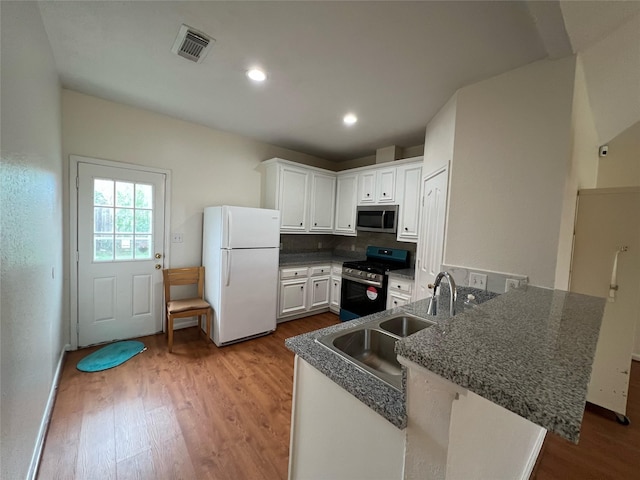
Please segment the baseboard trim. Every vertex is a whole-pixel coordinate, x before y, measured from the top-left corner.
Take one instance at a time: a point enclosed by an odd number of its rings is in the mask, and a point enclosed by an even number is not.
[[[535,442],[529,458],[525,466],[521,480],[528,480],[531,476],[537,464],[537,461],[543,446],[547,431],[545,428],[541,428],[537,438]]]
[[[632,360],[634,360],[640,362],[640,354],[634,353],[632,355]]]
[[[63,347],[60,355],[45,408],[38,433],[34,450],[26,478],[28,480],[35,480],[37,474],[46,436],[48,429],[54,404],[56,399],[58,387],[66,354],[72,345],[68,344]]]

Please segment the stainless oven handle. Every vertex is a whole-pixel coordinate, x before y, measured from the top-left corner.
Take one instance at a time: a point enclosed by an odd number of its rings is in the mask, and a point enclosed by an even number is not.
[[[375,286],[381,288],[383,286],[381,282],[379,282],[353,277],[343,274],[341,279],[344,279],[358,283],[366,285]]]

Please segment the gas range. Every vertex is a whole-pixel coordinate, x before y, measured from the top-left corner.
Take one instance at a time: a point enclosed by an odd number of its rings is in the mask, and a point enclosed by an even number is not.
[[[386,306],[386,292],[388,280],[386,272],[409,267],[409,251],[382,247],[368,246],[366,253],[366,260],[344,262],[342,270],[342,286],[340,319],[348,320],[384,310]]]

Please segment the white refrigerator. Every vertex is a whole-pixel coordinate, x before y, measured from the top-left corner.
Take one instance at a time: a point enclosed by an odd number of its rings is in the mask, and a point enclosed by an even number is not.
[[[269,333],[276,329],[277,292],[278,277],[280,212],[275,210],[230,206],[214,206],[204,208],[203,235],[203,265],[205,269],[205,299],[214,307],[212,339],[218,347]]]
[[[575,227],[570,290],[574,292],[603,297],[607,299],[586,400],[616,413],[621,423],[627,423],[626,412],[631,363],[633,351],[640,352],[640,336],[636,336],[635,332],[640,320],[640,187],[587,189],[579,191]]]

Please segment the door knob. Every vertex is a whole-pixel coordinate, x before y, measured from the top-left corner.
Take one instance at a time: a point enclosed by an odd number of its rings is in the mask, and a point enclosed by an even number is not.
[[[156,270],[158,270],[162,268],[163,267],[159,264],[156,264],[155,267]]]
[[[160,253],[156,253],[155,256],[156,259],[158,259],[162,258],[162,255]]]

